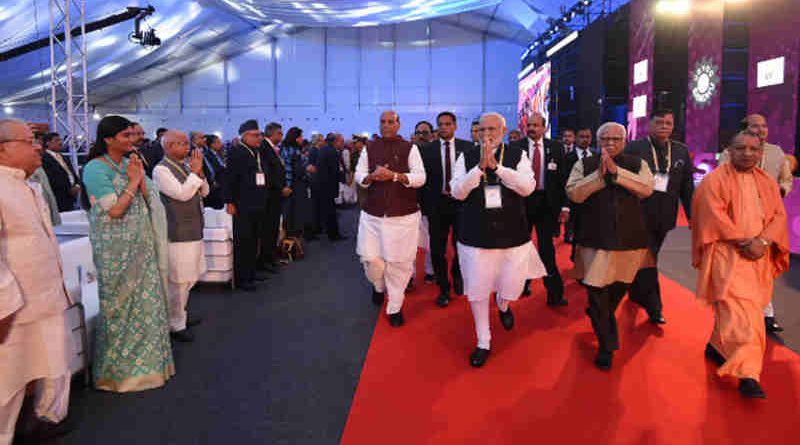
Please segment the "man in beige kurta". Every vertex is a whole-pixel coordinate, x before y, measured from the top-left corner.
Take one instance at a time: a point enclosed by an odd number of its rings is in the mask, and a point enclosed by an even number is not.
[[[73,353],[64,312],[71,303],[64,288],[58,244],[50,223],[49,212],[39,189],[25,181],[41,164],[41,147],[33,144],[33,135],[24,122],[13,120],[0,120],[0,232],[0,445],[9,445],[13,439],[15,426],[28,388],[33,390],[35,416],[40,420],[52,424],[65,419],[68,407],[70,382],[69,360]]]

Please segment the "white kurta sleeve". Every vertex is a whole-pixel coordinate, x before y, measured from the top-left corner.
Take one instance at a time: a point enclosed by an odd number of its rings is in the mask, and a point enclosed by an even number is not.
[[[159,165],[154,168],[153,173],[153,178],[160,192],[173,199],[183,202],[191,200],[200,189],[205,185],[206,192],[204,196],[208,194],[208,183],[193,173],[190,174],[184,183],[180,183],[169,170],[167,167]]]
[[[0,249],[0,320],[4,319],[21,309],[24,304],[24,300],[21,289],[14,275],[8,266],[7,260],[4,253]],[[3,221],[0,217],[0,233],[3,233]]]
[[[634,173],[625,169],[618,167],[616,179],[617,184],[627,189],[641,199],[649,196],[652,194],[654,186],[654,178],[647,163],[642,159],[640,169],[638,173]]]
[[[503,182],[504,185],[523,197],[527,197],[534,191],[536,184],[534,174],[531,167],[531,163],[526,153],[523,152],[520,160],[515,169],[508,168],[501,165],[498,166],[496,172],[498,176]]]
[[[203,198],[207,197],[210,192],[210,187],[206,179],[204,179],[197,177],[202,180],[202,184],[200,188],[200,194]]]
[[[360,155],[356,168],[355,177],[355,181],[362,187],[369,187],[369,185],[363,183],[364,180],[370,173],[368,169],[369,167],[367,147],[364,147]]]
[[[473,190],[480,185],[481,177],[483,173],[477,164],[473,169],[466,173],[465,160],[463,153],[458,158],[455,165],[453,177],[450,182],[451,192],[453,197],[458,200],[464,200],[471,192]]]
[[[426,174],[419,150],[415,144],[411,148],[408,161],[410,172],[405,175],[408,177],[409,183],[406,187],[411,188],[420,188],[425,184],[426,178]]]
[[[584,176],[583,161],[578,161],[574,166],[567,181],[566,190],[569,200],[578,204],[585,202],[590,196],[606,187],[605,179],[599,175],[599,169],[587,176]]]

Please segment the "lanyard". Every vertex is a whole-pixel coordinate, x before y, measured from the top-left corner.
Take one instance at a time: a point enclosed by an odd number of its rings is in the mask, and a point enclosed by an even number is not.
[[[263,172],[260,153],[255,150],[251,149],[250,147],[245,144],[242,144],[243,147],[246,148],[249,153],[256,159],[257,163],[258,172],[263,173]]]
[[[185,170],[185,166],[179,164],[174,161],[168,157],[165,156],[164,159],[167,163],[171,165],[180,171],[184,179],[188,179],[188,175]]]
[[[667,139],[667,146],[666,167],[665,171],[661,171],[660,165],[655,147],[652,141],[652,138],[648,137],[648,138],[652,152],[653,161],[654,163],[655,171],[661,173],[669,173],[669,169],[672,164],[671,161],[672,157],[671,142]]]
[[[501,145],[501,149],[500,156],[498,162],[498,166],[502,166],[504,157],[505,149],[505,145],[503,142]],[[488,183],[487,173],[484,170],[483,175],[483,180]]]

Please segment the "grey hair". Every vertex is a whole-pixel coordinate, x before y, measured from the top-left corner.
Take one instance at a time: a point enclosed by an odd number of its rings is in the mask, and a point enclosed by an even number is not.
[[[620,128],[623,132],[623,138],[627,140],[627,130],[625,126],[616,122],[606,122],[601,125],[598,129],[596,133],[597,140],[600,141],[601,135],[608,131],[611,128]]]
[[[486,118],[493,117],[499,119],[502,124],[503,127],[506,127],[506,120],[503,115],[497,112],[489,112],[482,114],[480,117],[479,122],[483,122]]]
[[[186,135],[182,132],[177,130],[173,130],[169,129],[162,136],[160,141],[163,148],[167,148],[170,144],[176,141],[179,135]]]
[[[274,132],[278,130],[282,130],[282,126],[278,123],[275,122],[271,122],[266,125],[265,130],[265,136],[270,137],[272,136]]]
[[[11,118],[9,119],[0,119],[0,141],[7,141],[11,139],[14,139],[13,128],[16,125],[22,125],[26,127],[27,123],[21,119]]]

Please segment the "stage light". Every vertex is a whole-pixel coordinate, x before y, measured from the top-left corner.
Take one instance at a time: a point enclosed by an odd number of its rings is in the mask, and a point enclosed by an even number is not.
[[[4,109],[5,114],[6,114],[10,115],[14,113],[14,108],[10,106],[5,106]]]
[[[689,13],[690,8],[690,4],[689,0],[661,0],[656,3],[656,12],[661,14],[680,15],[685,15]]]
[[[93,114],[93,119],[97,121],[101,120],[101,117],[99,113],[95,112]]]
[[[571,43],[579,37],[579,31],[575,31],[570,34],[561,40],[546,51],[546,56],[549,58],[563,48]]]

